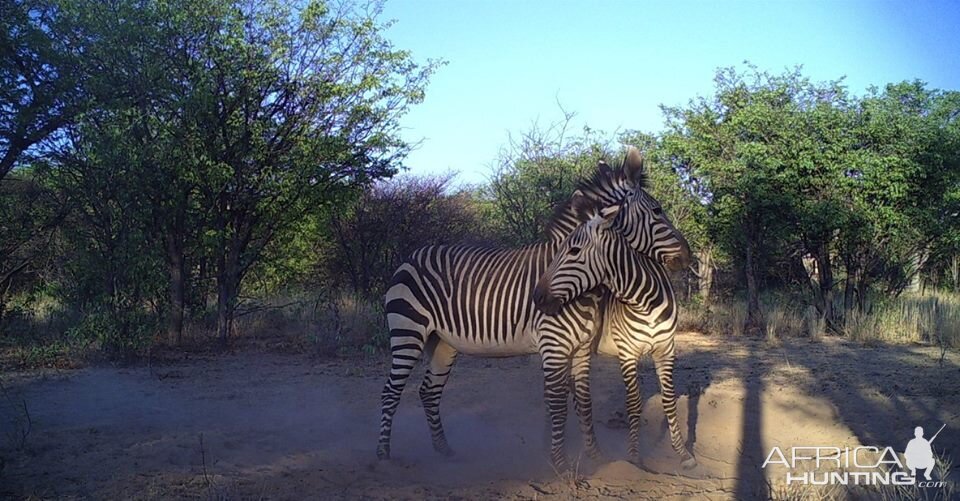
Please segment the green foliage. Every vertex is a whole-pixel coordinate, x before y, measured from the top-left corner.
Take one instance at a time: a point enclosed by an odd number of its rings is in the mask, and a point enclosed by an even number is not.
[[[81,321],[67,332],[67,338],[73,343],[84,345],[92,343],[107,354],[111,356],[125,359],[140,355],[153,344],[153,340],[158,328],[156,316],[139,308],[98,305],[85,312]]]
[[[556,206],[568,199],[581,179],[592,173],[598,160],[609,157],[610,148],[600,132],[587,128],[578,136],[571,136],[568,129],[574,114],[565,113],[564,119],[545,128],[534,125],[518,138],[510,138],[509,145],[502,150],[489,186],[481,195],[490,201],[489,212],[495,223],[502,240],[512,245],[524,245],[540,240]]]
[[[56,228],[65,213],[61,196],[37,179],[34,169],[19,169],[7,177],[0,185],[0,334],[5,330],[8,304],[12,297],[29,291],[31,287],[43,274],[45,261],[53,257],[55,253],[52,244]]]
[[[77,24],[71,3],[52,0],[7,0],[0,7],[0,50],[4,55],[0,60],[0,166],[0,181],[30,153],[39,153],[40,143],[57,133],[85,108],[87,99],[86,89],[80,83],[85,78],[81,54],[89,47],[86,28]]]
[[[331,241],[324,264],[327,277],[334,283],[339,283],[367,298],[380,298],[385,291],[393,274],[402,261],[418,248],[428,245],[460,243],[489,243],[493,234],[481,213],[474,195],[469,191],[450,187],[451,175],[430,177],[400,177],[389,181],[376,183],[364,190],[356,200],[343,206],[340,211],[332,213],[329,221]]]
[[[303,280],[318,268],[317,247],[331,210],[375,180],[395,173],[409,147],[399,137],[399,117],[423,99],[427,80],[440,63],[420,64],[385,38],[380,3],[304,2],[203,0],[91,2],[23,0],[4,5],[2,47],[13,47],[13,57],[0,62],[0,77],[6,84],[1,94],[0,143],[5,149],[0,180],[16,163],[25,190],[4,179],[0,189],[24,195],[18,202],[35,200],[33,185],[54,192],[68,209],[55,213],[67,223],[48,225],[36,203],[14,217],[4,198],[0,211],[12,221],[31,223],[0,228],[1,235],[24,234],[15,244],[23,259],[14,259],[4,240],[0,306],[16,277],[40,260],[37,234],[56,245],[58,254],[43,275],[68,308],[86,316],[73,332],[78,339],[94,339],[107,350],[123,355],[138,351],[164,319],[173,338],[179,341],[187,307],[202,315],[211,294],[217,295],[218,332],[226,340],[250,272],[259,292],[279,291],[285,282]],[[35,164],[25,177],[24,158]],[[50,287],[37,280],[23,287]]]
[[[835,331],[843,320],[842,311],[855,307],[863,311],[866,293],[877,284],[895,295],[916,280],[931,254],[941,256],[940,267],[944,267],[956,226],[956,192],[960,178],[960,162],[956,153],[958,100],[955,93],[928,90],[921,81],[888,85],[882,92],[875,89],[862,98],[850,97],[841,81],[813,83],[797,69],[776,76],[748,66],[742,73],[732,68],[717,71],[715,96],[693,100],[686,107],[664,108],[668,128],[660,143],[665,156],[680,173],[681,181],[706,207],[701,222],[708,242],[718,244],[745,277],[752,298],[765,286],[811,283],[818,311]],[[839,269],[845,273],[844,301],[839,311],[832,307]],[[815,265],[804,274],[800,262],[805,256]]]
[[[647,189],[654,198],[658,200],[676,228],[682,233],[694,249],[703,248],[710,245],[707,225],[707,207],[699,198],[695,184],[692,180],[684,178],[684,172],[675,168],[663,138],[657,135],[634,131],[623,134],[620,138],[620,143],[639,147],[644,154],[644,165],[649,183]]]
[[[233,316],[256,311],[253,302],[300,287],[348,289],[363,300],[337,299],[327,311],[353,318],[321,341],[374,352],[387,342],[373,317],[383,315],[369,299],[382,293],[399,261],[419,246],[444,242],[525,244],[539,239],[554,209],[601,158],[616,159],[613,141],[591,128],[570,132],[572,116],[511,138],[498,160],[489,186],[454,189],[449,178],[379,181],[397,173],[410,146],[400,139],[400,117],[423,99],[428,80],[441,63],[416,61],[385,38],[380,3],[205,0],[135,1],[11,0],[0,10],[0,202],[0,332],[13,321],[33,334],[32,313],[44,301],[56,303],[60,317],[79,319],[59,346],[89,343],[121,357],[138,353],[155,340],[164,323],[170,340],[180,340],[185,320],[207,320],[214,307],[218,334],[224,340],[234,331]],[[713,330],[741,332],[748,322],[775,338],[799,317],[810,332],[852,332],[842,324],[864,317],[876,292],[896,295],[918,284],[918,276],[941,287],[960,288],[960,92],[929,89],[923,82],[901,82],[852,96],[840,81],[812,82],[798,69],[772,74],[750,67],[717,71],[714,94],[665,110],[666,130],[658,135],[631,131],[617,138],[644,150],[651,190],[695,249],[702,312],[726,307],[730,314],[690,316]],[[803,290],[803,310],[778,309],[762,302],[761,291],[778,288]],[[747,306],[711,306],[713,267],[726,272],[718,280],[727,296],[747,286]],[[35,346],[40,360],[64,351]],[[947,318],[926,306],[925,318]],[[763,310],[772,320],[764,327],[757,317]]]

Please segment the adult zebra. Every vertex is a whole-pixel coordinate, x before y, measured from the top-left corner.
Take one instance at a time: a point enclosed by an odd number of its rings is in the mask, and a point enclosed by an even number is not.
[[[666,269],[658,262],[637,252],[613,225],[621,206],[595,207],[595,216],[575,230],[557,251],[551,265],[538,282],[534,292],[534,300],[538,308],[548,314],[557,313],[566,304],[599,285],[604,285],[616,299],[604,302],[603,335],[599,338],[597,352],[618,357],[627,395],[627,407],[629,422],[629,454],[634,460],[639,458],[638,449],[642,400],[639,390],[637,366],[641,356],[652,355],[659,381],[662,402],[671,437],[672,448],[679,454],[683,468],[693,468],[697,463],[693,456],[686,450],[678,421],[673,376],[675,357],[674,335],[677,322],[677,310],[674,292]]]
[[[481,356],[498,357],[540,353],[543,362],[545,399],[551,422],[551,461],[559,468],[564,468],[563,437],[567,409],[568,381],[572,374],[576,407],[588,455],[598,455],[590,410],[589,377],[590,340],[598,333],[601,290],[580,295],[552,315],[544,315],[533,305],[532,290],[565,238],[582,222],[570,201],[559,208],[549,226],[545,242],[515,249],[496,249],[460,245],[423,247],[414,252],[396,271],[385,298],[391,344],[392,366],[382,393],[382,415],[377,453],[381,460],[390,456],[390,438],[393,418],[409,374],[427,346],[432,348],[431,362],[419,391],[436,451],[452,455],[443,430],[439,412],[440,396],[458,352]],[[637,250],[675,267],[685,267],[689,259],[689,246],[661,211],[659,203],[644,190],[643,159],[636,148],[629,149],[621,168],[615,170],[602,163],[593,177],[580,185],[573,199],[603,205],[617,205],[629,196],[632,201],[614,224]]]

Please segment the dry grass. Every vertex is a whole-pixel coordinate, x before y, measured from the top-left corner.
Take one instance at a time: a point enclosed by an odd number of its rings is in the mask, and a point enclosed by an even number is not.
[[[869,313],[864,314],[854,311],[848,313],[845,334],[853,340],[866,343],[928,343],[940,345],[950,348],[960,348],[960,294],[938,292],[933,294],[904,296],[889,302],[875,305]]]
[[[854,341],[866,344],[886,344],[927,343],[954,349],[960,348],[960,294],[940,292],[923,295],[906,295],[886,301],[872,304],[866,314],[855,310],[847,312],[843,335]],[[781,339],[795,337],[818,339],[827,334],[826,322],[813,306],[794,306],[790,300],[765,297],[762,304],[766,322],[766,339],[774,343]],[[743,336],[743,325],[746,318],[746,301],[734,299],[709,305],[690,304],[681,306],[679,324],[681,329],[698,331],[714,335]],[[843,305],[837,304],[838,310]]]
[[[372,300],[344,291],[304,291],[261,299],[248,299],[238,308],[230,338],[231,346],[282,352],[312,352],[324,356],[345,355],[353,353],[376,354],[388,347],[388,334],[381,299]],[[104,358],[101,342],[72,335],[83,318],[50,301],[39,301],[35,309],[20,308],[8,314],[7,329],[0,336],[0,370],[46,367],[69,368],[78,367]],[[160,320],[144,335],[145,346],[135,354],[152,360],[175,357],[178,351],[215,351],[223,348],[216,334],[216,313],[212,310],[185,322],[181,343],[167,338]]]
[[[803,318],[803,324],[806,336],[811,339],[818,340],[827,334],[827,324],[825,319],[813,305],[805,307]]]
[[[739,301],[712,303],[708,305],[691,304],[687,305],[681,305],[679,312],[678,327],[682,330],[689,330],[719,335],[740,336],[744,334],[744,323],[746,319],[746,307],[744,303]]]
[[[314,351],[322,355],[336,355],[359,351],[374,353],[384,348],[388,338],[382,305],[377,301],[373,301],[352,293],[337,291],[328,294],[276,297],[262,303],[236,319],[234,336],[239,339],[286,339],[297,347]]]
[[[808,331],[805,322],[804,316],[797,308],[787,305],[775,304],[765,308],[766,326],[766,338],[768,342],[775,343],[782,338],[791,338],[804,336]]]

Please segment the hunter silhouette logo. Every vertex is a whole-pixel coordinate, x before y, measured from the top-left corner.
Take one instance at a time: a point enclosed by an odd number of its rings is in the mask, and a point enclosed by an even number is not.
[[[783,450],[779,447],[773,447],[760,468],[764,469],[777,463],[786,469],[785,476],[786,485],[796,483],[814,485],[914,485],[918,487],[944,487],[944,480],[932,481],[931,475],[937,463],[931,445],[946,425],[944,424],[929,440],[925,439],[923,427],[917,426],[914,430],[914,437],[907,445],[902,460],[893,447],[866,446],[850,447],[812,446],[798,446]],[[924,474],[925,481],[917,478],[918,470]]]
[[[904,453],[907,466],[910,470],[912,475],[916,478],[917,470],[925,470],[924,473],[926,480],[931,480],[931,474],[935,465],[934,457],[931,444],[945,427],[945,423],[929,441],[923,438],[924,430],[920,425],[915,428],[915,438],[908,443]]]

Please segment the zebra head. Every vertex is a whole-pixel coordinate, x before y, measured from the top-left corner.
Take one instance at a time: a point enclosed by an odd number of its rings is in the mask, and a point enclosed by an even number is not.
[[[612,267],[605,251],[619,244],[630,252],[635,252],[627,246],[626,241],[613,227],[618,214],[622,211],[622,205],[614,205],[602,208],[596,201],[576,194],[572,200],[572,206],[586,222],[577,227],[563,242],[553,258],[550,265],[536,284],[533,295],[534,305],[546,314],[553,315],[557,313],[562,305],[600,284],[605,282]]]
[[[624,198],[624,210],[620,211],[613,226],[626,238],[630,246],[642,255],[648,256],[661,263],[668,269],[674,271],[685,269],[691,262],[691,253],[688,242],[674,226],[664,212],[659,201],[646,191],[646,176],[643,157],[639,150],[631,146],[627,151],[622,167],[622,175],[632,189],[627,192]]]

